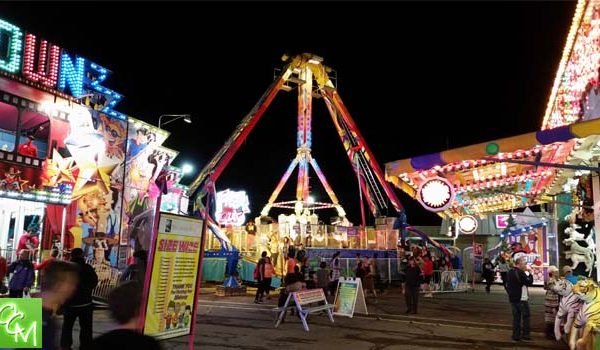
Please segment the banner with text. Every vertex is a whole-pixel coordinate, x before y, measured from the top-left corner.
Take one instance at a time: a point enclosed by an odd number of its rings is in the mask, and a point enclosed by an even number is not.
[[[368,314],[364,293],[360,279],[342,277],[339,281],[334,303],[334,313],[335,315],[352,317],[355,312],[363,314]]]
[[[150,335],[158,339],[164,339],[188,335],[190,331],[197,278],[197,267],[199,262],[201,241],[202,220],[165,213],[161,213],[156,240],[154,258],[152,264],[152,272],[145,318],[144,334]]]

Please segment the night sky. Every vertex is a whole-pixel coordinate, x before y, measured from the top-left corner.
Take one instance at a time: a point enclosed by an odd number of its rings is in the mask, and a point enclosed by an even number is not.
[[[539,130],[576,4],[569,2],[424,2],[420,3],[398,2],[259,2],[77,3],[44,3],[0,2],[0,17],[64,48],[114,71],[104,85],[126,96],[115,110],[156,125],[160,114],[190,113],[194,119],[191,125],[177,121],[163,127],[172,133],[165,146],[181,151],[174,165],[192,161],[199,170],[221,146],[273,80],[275,68],[282,68],[281,56],[285,53],[311,52],[324,58],[324,63],[337,71],[338,91],[381,166],[387,162]],[[253,217],[258,214],[296,153],[296,93],[281,91],[218,181],[217,189],[246,189],[249,194]],[[360,223],[357,181],[322,100],[313,100],[313,153],[353,223]],[[425,211],[416,201],[396,190],[407,210],[409,223],[419,225],[439,223],[438,217]],[[278,200],[294,200],[296,178],[294,174]],[[317,201],[329,201],[315,174],[311,181]]]

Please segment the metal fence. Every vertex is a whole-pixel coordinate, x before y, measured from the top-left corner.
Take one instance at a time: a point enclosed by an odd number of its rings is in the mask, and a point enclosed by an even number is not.
[[[436,270],[433,274],[432,278],[430,282],[430,291],[434,293],[453,292],[464,292],[470,289],[468,277],[468,274],[461,270],[452,270],[442,271]]]
[[[430,283],[430,291],[438,293],[449,292],[463,292],[470,289],[468,274],[461,270],[449,270],[445,271],[435,270]],[[404,270],[406,263],[397,258],[376,258],[378,272],[382,281],[390,284],[395,281],[400,282],[404,281]],[[340,258],[342,269],[340,275],[346,277],[356,277],[357,258]],[[309,261],[311,269],[317,270],[320,261],[326,261],[330,269],[331,258],[327,258],[316,261]]]
[[[98,276],[98,283],[92,292],[92,295],[95,300],[102,302],[107,302],[109,293],[118,285],[121,276],[121,272],[116,268],[111,266],[105,262],[99,263],[93,259],[87,259],[86,262],[92,266]]]

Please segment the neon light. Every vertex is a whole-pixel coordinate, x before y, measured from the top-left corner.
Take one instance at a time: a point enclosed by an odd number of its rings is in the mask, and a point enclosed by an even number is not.
[[[249,205],[249,200],[245,191],[231,191],[229,189],[222,191],[216,193],[216,211],[215,216],[220,224],[225,225],[232,225],[241,226],[245,221],[245,214],[250,212]]]
[[[442,211],[448,208],[454,198],[454,191],[452,186],[447,179],[438,177],[429,179],[421,185],[418,191],[418,199],[425,209],[436,212],[438,211]]]
[[[26,35],[23,68],[23,75],[28,79],[35,82],[39,82],[48,87],[53,88],[55,87],[58,79],[58,74],[60,54],[60,47],[54,45],[50,45],[49,56],[48,53],[49,42],[45,40],[41,40],[39,51],[37,71],[34,71],[34,66],[36,46],[37,41],[35,35],[29,33]]]
[[[460,218],[458,223],[459,229],[462,233],[467,234],[471,234],[475,232],[477,230],[478,226],[478,222],[476,218],[471,215],[467,215]]]
[[[74,66],[72,59],[67,53],[63,53],[60,64],[60,71],[61,71],[58,88],[62,91],[66,91],[67,84],[69,86],[72,96],[79,97],[83,95],[83,85],[86,59],[76,56],[75,60],[76,64]]]
[[[122,119],[126,119],[126,116],[120,113],[113,110],[113,109],[121,100],[124,97],[114,91],[100,85],[104,81],[105,81],[110,71],[103,67],[94,63],[90,63],[90,69],[100,74],[92,80],[90,84],[91,89],[100,93],[104,95],[107,100],[107,104],[101,111],[112,116],[121,118]]]
[[[0,33],[6,31],[9,37],[8,41],[8,51],[5,59],[0,59],[0,69],[6,71],[10,73],[17,73],[20,68],[21,58],[23,42],[23,34],[20,28],[2,20],[0,20]],[[0,36],[1,41],[2,36]]]

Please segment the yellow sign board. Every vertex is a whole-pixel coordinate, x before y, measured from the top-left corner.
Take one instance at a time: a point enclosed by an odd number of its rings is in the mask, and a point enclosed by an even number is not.
[[[161,213],[155,245],[148,299],[146,310],[144,329],[144,334],[153,336],[158,339],[164,339],[188,335],[191,328],[192,314],[195,310],[194,303],[195,292],[197,283],[197,275],[201,244],[202,220],[165,213]]]

